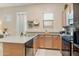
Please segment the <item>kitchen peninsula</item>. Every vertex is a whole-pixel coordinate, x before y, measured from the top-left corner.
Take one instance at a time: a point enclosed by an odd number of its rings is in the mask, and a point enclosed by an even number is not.
[[[37,36],[37,35],[34,36],[29,37],[27,36],[9,36],[2,38],[0,38],[0,47],[1,45],[0,50],[1,50],[0,53],[2,52],[2,55],[5,56],[25,56],[27,52],[26,49],[27,51],[26,44],[29,40],[35,39],[33,38]],[[32,50],[34,50],[33,48]]]
[[[1,51],[3,56],[34,56],[36,53],[38,49],[47,49],[51,50],[55,49],[60,51],[61,47],[61,44],[60,35],[49,34],[45,34],[41,33],[43,34],[38,34],[31,36],[25,35],[27,36],[8,36],[0,39],[0,46],[3,48],[2,51],[0,47],[0,51]]]

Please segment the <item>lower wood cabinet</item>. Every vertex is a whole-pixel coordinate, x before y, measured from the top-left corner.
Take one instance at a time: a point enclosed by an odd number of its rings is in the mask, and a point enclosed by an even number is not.
[[[60,49],[61,47],[60,36],[55,36],[49,35],[51,36],[47,35],[49,36],[41,35],[40,35],[38,39],[39,47],[39,48],[43,48],[56,49]]]
[[[61,41],[60,36],[54,36],[51,38],[53,38],[52,42],[54,50],[55,49],[60,49],[61,47]]]
[[[45,36],[45,48],[48,48],[52,49],[53,47],[53,40],[52,36]]]
[[[45,40],[44,36],[41,36],[41,34],[38,38],[38,48],[45,48]]]
[[[24,44],[12,43],[3,43],[3,55],[6,56],[24,56],[25,54],[25,49]]]

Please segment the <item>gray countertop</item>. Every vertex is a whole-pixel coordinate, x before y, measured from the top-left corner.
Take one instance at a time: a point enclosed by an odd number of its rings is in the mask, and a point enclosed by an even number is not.
[[[22,37],[18,36],[9,36],[2,38],[0,38],[0,42],[4,43],[2,42],[13,43],[23,43],[23,44],[30,40],[38,35],[37,33],[36,35],[28,37],[29,36],[20,36]]]

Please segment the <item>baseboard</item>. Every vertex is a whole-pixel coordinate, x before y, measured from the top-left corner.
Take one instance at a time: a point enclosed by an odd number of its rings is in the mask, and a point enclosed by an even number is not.
[[[38,49],[43,49],[54,50],[59,50],[61,49],[51,48],[40,48]]]

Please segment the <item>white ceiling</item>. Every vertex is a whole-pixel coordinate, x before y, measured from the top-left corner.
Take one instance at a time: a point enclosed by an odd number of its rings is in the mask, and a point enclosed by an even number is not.
[[[17,6],[28,5],[30,3],[0,3],[0,8],[6,7]]]

